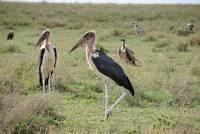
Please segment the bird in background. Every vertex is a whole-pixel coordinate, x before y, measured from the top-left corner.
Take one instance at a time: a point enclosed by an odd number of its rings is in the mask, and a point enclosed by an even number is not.
[[[135,66],[137,66],[136,62],[138,61],[135,57],[135,55],[133,51],[127,47],[127,46],[125,38],[121,38],[121,42],[122,42],[121,46],[118,51],[120,58],[126,62],[127,63],[131,64]]]
[[[134,31],[136,35],[140,36],[145,35],[145,33],[144,29],[135,22],[132,22],[133,26],[133,31]]]
[[[52,76],[56,66],[57,56],[57,52],[56,48],[50,41],[50,33],[51,33],[49,29],[47,29],[43,31],[40,37],[37,41],[35,45],[35,49],[36,47],[40,47],[39,56],[39,82],[41,87],[42,85],[43,89],[43,95],[45,91],[45,86],[48,86],[49,93],[50,95],[51,87]]]
[[[186,31],[191,32],[189,33],[194,33],[194,29],[193,31],[194,27],[194,24],[192,23],[188,23],[186,26]]]
[[[120,65],[118,64],[104,52],[99,49],[95,48],[96,32],[93,30],[89,31],[87,31],[78,41],[72,48],[69,52],[70,53],[80,46],[83,46],[83,44],[86,44],[85,55],[86,53],[86,59],[90,69],[96,73],[97,75],[101,77],[104,82],[104,83],[105,89],[104,87],[105,93],[105,119],[108,119],[109,116],[111,116],[111,111],[120,101],[121,100],[129,93],[133,96],[134,96],[134,89],[129,79]],[[120,91],[121,89],[122,94],[109,108],[108,103],[108,84],[109,80],[113,80],[114,82],[120,86]]]
[[[10,30],[7,35],[7,40],[13,40],[14,36],[14,31],[12,30]]]

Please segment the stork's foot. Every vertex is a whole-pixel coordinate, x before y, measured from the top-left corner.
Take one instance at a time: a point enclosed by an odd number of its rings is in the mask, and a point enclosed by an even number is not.
[[[109,119],[112,115],[112,112],[111,111],[107,111],[105,115],[105,119]]]

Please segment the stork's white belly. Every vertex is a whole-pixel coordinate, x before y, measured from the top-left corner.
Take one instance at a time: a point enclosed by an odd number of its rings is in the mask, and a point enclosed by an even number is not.
[[[41,68],[44,73],[46,79],[47,76],[48,77],[49,74],[53,71],[54,71],[55,57],[54,51],[53,48],[50,48],[50,52],[48,52],[47,48],[45,51],[42,67]]]

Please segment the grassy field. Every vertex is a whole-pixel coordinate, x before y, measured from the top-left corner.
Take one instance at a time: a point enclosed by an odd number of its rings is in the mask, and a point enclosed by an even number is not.
[[[200,5],[142,5],[86,4],[44,4],[0,3],[0,110],[0,133],[25,134],[41,133],[60,134],[76,133],[89,134],[97,133],[112,134],[152,133],[181,134],[193,134],[200,133],[200,26]],[[86,62],[84,48],[80,48],[68,55],[69,50],[84,32],[93,28],[97,33],[97,39],[96,46],[101,47],[109,52],[107,54],[117,61],[124,69],[136,90],[136,94],[134,98],[129,95],[112,111],[113,115],[109,120],[104,121],[104,94],[102,90],[104,86],[102,80],[90,71]],[[42,31],[47,28],[52,29],[51,42],[56,45],[58,53],[58,61],[54,76],[53,92],[50,100],[43,100],[41,87],[39,87],[38,72],[37,63],[39,50],[34,50],[34,45]],[[128,65],[119,59],[117,51],[121,44],[120,39],[121,33],[126,37],[128,46],[134,51],[140,63],[139,67]],[[132,29],[131,21],[136,21],[146,30],[146,35],[141,37],[135,35]],[[110,82],[109,89],[109,97],[112,103],[119,95],[118,88],[115,83]],[[195,33],[188,33],[183,29],[188,22],[193,22],[195,26],[194,29]],[[14,30],[15,36],[13,41],[6,41],[6,35],[10,29]]]

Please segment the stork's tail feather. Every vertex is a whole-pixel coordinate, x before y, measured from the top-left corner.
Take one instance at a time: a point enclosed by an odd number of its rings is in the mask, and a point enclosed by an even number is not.
[[[126,75],[126,81],[125,79],[124,87],[129,90],[129,91],[132,95],[133,97],[134,95],[134,89],[128,77]]]

